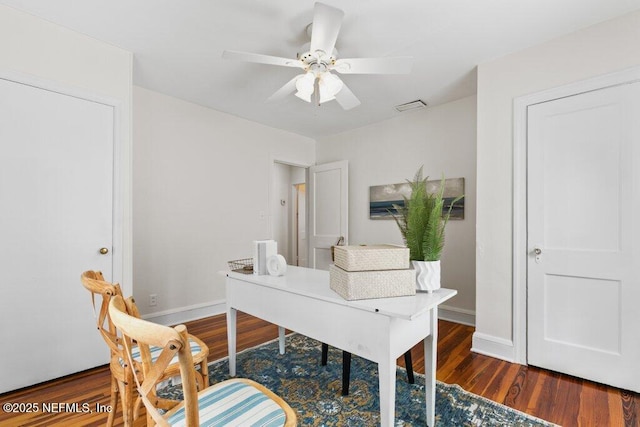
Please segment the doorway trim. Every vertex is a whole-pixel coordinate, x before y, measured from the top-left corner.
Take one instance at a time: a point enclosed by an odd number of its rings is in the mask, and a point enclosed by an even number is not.
[[[269,171],[268,192],[268,201],[267,205],[268,209],[268,234],[270,239],[274,239],[274,222],[275,220],[274,213],[278,206],[276,204],[274,191],[275,185],[276,163],[305,169],[305,184],[308,184],[308,169],[313,165],[289,159],[285,159],[284,156],[272,155],[269,158],[268,173]],[[308,222],[305,220],[306,230],[308,233]]]
[[[305,240],[306,242],[306,208],[307,204],[306,197],[306,188],[307,184],[306,181],[307,169],[305,169],[305,182],[303,183],[292,184],[291,189],[290,200],[291,200],[289,213],[292,217],[290,232],[290,254],[295,256],[295,258],[291,260],[291,265],[300,266],[300,236],[299,229],[300,217],[299,212],[300,202],[300,186],[304,186],[305,198],[304,202]],[[306,257],[302,266],[306,267]],[[305,251],[309,248],[305,247]]]
[[[527,240],[527,114],[529,106],[558,99],[615,86],[634,83],[640,81],[640,66],[619,71],[527,95],[515,98],[513,104],[514,119],[513,172],[513,216],[512,267],[512,320],[513,362],[527,365],[527,255],[529,251]]]

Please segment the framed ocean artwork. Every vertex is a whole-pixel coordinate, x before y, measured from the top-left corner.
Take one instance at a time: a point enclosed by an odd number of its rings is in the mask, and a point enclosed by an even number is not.
[[[393,214],[397,213],[394,205],[404,206],[404,197],[409,198],[411,193],[410,184],[406,183],[391,184],[375,186],[370,186],[370,219],[374,220],[389,219],[393,219]],[[458,197],[464,195],[464,178],[453,178],[445,180],[444,197],[445,201],[443,209],[443,214],[448,211],[452,201]],[[463,197],[455,203],[451,209],[450,220],[460,220],[464,219],[464,197]],[[438,190],[441,180],[429,180],[427,183],[427,192],[432,193]]]

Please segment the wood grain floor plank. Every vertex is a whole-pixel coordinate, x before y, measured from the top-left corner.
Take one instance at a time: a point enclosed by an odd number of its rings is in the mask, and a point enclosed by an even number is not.
[[[625,427],[635,427],[640,425],[640,420],[638,414],[638,404],[640,401],[640,396],[637,394],[625,391],[621,391],[620,394],[623,418]]]
[[[616,420],[615,415],[611,413],[611,409],[621,415],[621,408],[610,408],[608,396],[604,392],[607,387],[594,383],[584,382],[580,390],[579,408],[577,426],[589,426],[591,422],[595,425],[602,425],[606,422]],[[618,420],[622,422],[621,416]],[[618,407],[621,403],[619,400]],[[618,425],[625,425],[623,423]]]
[[[441,381],[458,384],[465,389],[534,416],[568,427],[575,426],[638,427],[640,399],[637,393],[628,392],[534,367],[518,365],[470,352],[474,328],[440,320],[439,327],[438,363],[437,378]],[[0,402],[33,403],[53,402],[68,403],[83,403],[108,405],[110,375],[108,367],[104,366],[31,387],[0,395]],[[25,426],[32,427],[55,426],[102,426],[107,418],[107,413],[94,412],[90,414],[73,412],[13,414],[0,411],[0,426]],[[187,323],[188,331],[201,338],[210,348],[210,362],[227,356],[226,321],[224,314]],[[254,317],[238,312],[238,351],[249,348],[277,338],[277,327]],[[424,373],[424,350],[422,344],[418,344],[411,350],[415,372]],[[123,425],[120,407],[116,414],[116,425]],[[145,418],[136,421],[136,426],[145,425]],[[401,357],[398,364],[405,365]]]

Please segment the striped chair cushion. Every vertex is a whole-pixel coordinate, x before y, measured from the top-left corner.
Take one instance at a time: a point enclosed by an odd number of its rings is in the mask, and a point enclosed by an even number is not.
[[[253,426],[268,427],[283,426],[286,420],[285,412],[279,405],[261,391],[249,384],[233,380],[229,380],[211,386],[198,394],[200,426]],[[186,426],[184,406],[175,411],[167,420],[171,426]]]
[[[152,362],[155,362],[160,355],[163,349],[162,347],[151,346],[150,349],[151,354]],[[194,356],[201,352],[201,348],[199,344],[194,341],[190,338],[189,343],[192,355]],[[138,347],[134,346],[132,349],[132,356],[135,361],[141,362],[141,355]],[[177,353],[171,360],[170,364],[179,363]],[[120,364],[124,366],[124,361],[120,358]]]

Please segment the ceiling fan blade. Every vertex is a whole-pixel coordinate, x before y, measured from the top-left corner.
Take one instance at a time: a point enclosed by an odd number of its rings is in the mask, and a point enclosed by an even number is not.
[[[292,59],[267,55],[253,53],[225,50],[222,55],[222,58],[242,61],[265,64],[283,66],[298,68],[305,68],[306,66],[303,62],[297,59]]]
[[[312,26],[312,32],[310,46],[310,51],[314,52],[318,50],[325,52],[327,55],[331,55],[333,51],[341,25],[344,14],[342,10],[317,2],[314,7],[314,16]]]
[[[356,107],[362,103],[358,99],[348,87],[344,83],[341,89],[336,95],[335,93],[335,98],[339,105],[345,110],[349,110]]]
[[[306,74],[301,74],[296,76],[279,89],[267,99],[267,102],[274,102],[279,101],[285,98],[296,90],[296,84],[297,80]]]
[[[332,69],[342,74],[410,74],[414,60],[413,57],[383,57],[381,58],[362,58],[340,59],[336,60],[335,64]]]

